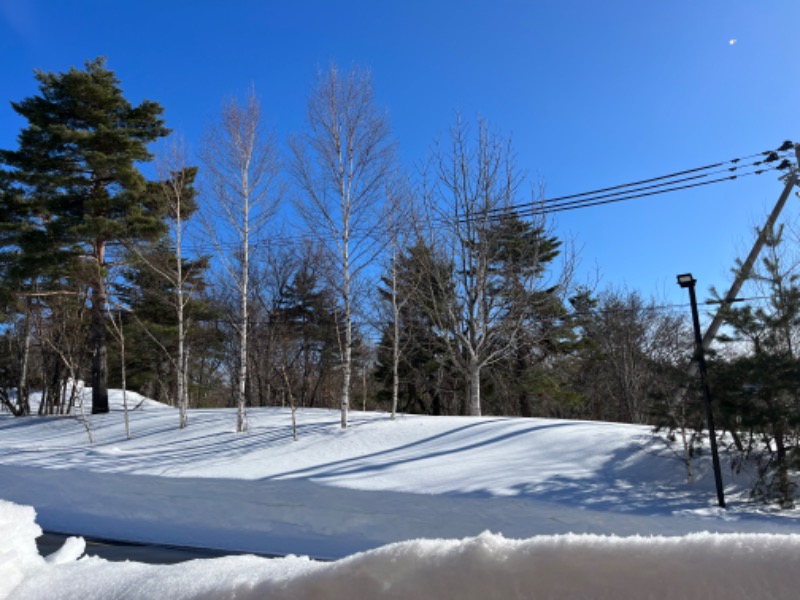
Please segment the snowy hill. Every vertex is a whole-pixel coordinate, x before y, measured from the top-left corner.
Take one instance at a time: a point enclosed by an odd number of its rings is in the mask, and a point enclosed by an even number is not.
[[[695,464],[696,482],[690,485],[676,451],[645,427],[606,423],[522,419],[401,416],[395,421],[380,413],[351,413],[351,428],[342,431],[337,413],[321,410],[298,410],[299,440],[293,442],[288,409],[251,409],[248,433],[236,435],[234,410],[191,410],[188,429],[179,431],[177,411],[145,402],[129,414],[132,439],[126,439],[122,411],[88,417],[95,443],[88,444],[86,431],[77,418],[16,418],[0,414],[0,499],[36,508],[37,522],[43,529],[127,540],[339,558],[365,551],[371,552],[334,563],[353,566],[400,560],[406,569],[430,568],[410,558],[422,553],[441,566],[475,560],[474,569],[510,569],[508,561],[543,565],[569,548],[570,556],[585,556],[587,566],[617,555],[632,565],[644,553],[686,566],[676,538],[700,555],[708,551],[721,570],[730,570],[734,547],[744,556],[756,551],[800,557],[800,520],[796,511],[777,513],[745,501],[749,478],[724,469],[729,510],[717,510],[710,464],[706,457]],[[326,578],[334,567],[285,558],[284,568]],[[568,536],[564,534],[592,534],[604,536],[673,536],[646,541],[636,538]],[[426,546],[418,539],[471,539]],[[235,558],[206,561],[235,570]],[[703,531],[737,535],[680,537]],[[778,559],[760,562],[780,571]],[[402,541],[390,550],[377,548]]]

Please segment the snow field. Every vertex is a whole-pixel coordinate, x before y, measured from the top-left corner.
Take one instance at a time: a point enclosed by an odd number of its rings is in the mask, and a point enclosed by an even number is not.
[[[529,419],[402,416],[391,422],[386,414],[351,412],[351,428],[341,430],[337,411],[298,410],[299,442],[292,441],[288,409],[251,409],[248,433],[236,435],[234,410],[190,410],[188,429],[179,430],[177,411],[138,397],[130,417],[132,440],[125,437],[120,394],[115,392],[110,414],[88,416],[95,442],[89,445],[83,425],[75,417],[19,418],[0,413],[0,499],[0,554],[0,598],[25,599],[59,598],[349,598],[699,598],[797,598],[800,587],[800,511],[776,511],[748,500],[749,473],[734,473],[722,454],[728,510],[716,508],[711,462],[706,452],[694,462],[695,483],[688,485],[677,447],[653,436],[648,427],[606,423]],[[42,559],[33,543],[41,529],[133,541],[294,555],[274,560],[245,556],[193,561],[173,566],[113,563],[86,555],[82,538],[71,538],[59,552]],[[317,562],[304,556],[328,558],[335,562]]]

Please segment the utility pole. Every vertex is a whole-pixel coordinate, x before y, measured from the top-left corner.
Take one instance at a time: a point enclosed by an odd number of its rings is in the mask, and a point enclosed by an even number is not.
[[[722,323],[724,314],[738,295],[745,281],[749,278],[756,261],[766,241],[767,234],[773,230],[774,226],[788,199],[792,190],[798,183],[798,168],[800,168],[800,144],[794,144],[797,162],[786,177],[785,187],[768,218],[764,226],[759,232],[757,239],[749,254],[736,275],[734,282],[722,301],[720,307],[702,339],[703,348],[707,351],[716,336]]]

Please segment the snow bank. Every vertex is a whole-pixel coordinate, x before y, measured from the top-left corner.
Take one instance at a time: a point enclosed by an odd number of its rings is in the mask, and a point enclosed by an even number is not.
[[[123,411],[126,407],[130,411],[134,411],[158,409],[166,409],[174,411],[174,408],[133,391],[124,391],[111,388],[108,392],[109,407],[110,411]],[[80,380],[76,382],[69,382],[65,388],[63,400],[69,399],[73,391],[73,387],[76,388],[76,405],[82,405],[85,413],[90,413],[92,406],[92,389],[86,386],[84,382]],[[35,391],[28,396],[32,414],[37,414],[43,393]],[[80,414],[80,407],[76,406],[71,414],[75,415]]]
[[[525,540],[511,540],[489,533],[462,540],[416,540],[389,545],[330,563],[319,563],[299,556],[271,560],[248,556],[192,561],[176,565],[158,566],[130,562],[112,563],[93,557],[77,558],[83,548],[74,538],[46,561],[37,555],[33,539],[40,534],[32,509],[0,501],[0,598],[37,600],[50,597],[64,599],[215,599],[222,598],[251,599],[458,598],[462,600],[525,598],[693,599],[796,598],[800,577],[795,566],[800,563],[800,535],[743,534],[692,534],[681,537],[625,537],[586,535],[541,536]]]
[[[31,507],[21,506],[0,500],[0,598],[5,598],[11,590],[19,584],[28,573],[40,568],[44,565],[44,561],[38,553],[34,539],[43,533],[35,521],[35,510]]]

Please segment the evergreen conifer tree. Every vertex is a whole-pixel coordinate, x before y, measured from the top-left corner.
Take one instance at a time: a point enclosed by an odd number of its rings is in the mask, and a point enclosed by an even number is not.
[[[398,304],[397,324],[392,317],[385,325],[377,354],[378,363],[375,377],[389,388],[396,385],[398,390],[391,396],[392,412],[397,410],[396,402],[401,402],[401,412],[418,412],[438,415],[447,413],[442,396],[443,387],[452,387],[455,381],[461,382],[451,372],[447,357],[447,345],[442,336],[447,334],[436,325],[445,318],[436,312],[453,302],[453,268],[451,263],[436,254],[432,248],[422,240],[417,240],[415,244],[398,254],[390,271],[382,277],[378,291],[384,304],[392,305],[392,294],[404,300]],[[442,385],[445,378],[452,381],[449,386]]]
[[[296,383],[295,393],[300,406],[313,406],[317,401],[318,392],[326,377],[333,372],[338,359],[336,304],[333,290],[325,286],[320,272],[321,266],[314,261],[320,257],[307,253],[301,259],[289,285],[281,296],[269,319],[280,333],[283,347],[283,368],[293,372]]]
[[[21,221],[13,240],[4,239],[4,244],[18,259],[12,269],[15,278],[29,284],[41,273],[57,271],[67,267],[71,279],[79,279],[90,287],[93,412],[108,412],[105,320],[107,300],[106,277],[109,260],[117,242],[159,237],[165,231],[163,198],[148,192],[147,181],[136,165],[151,160],[148,144],[169,133],[161,117],[163,110],[158,103],[146,100],[135,107],[126,100],[114,73],[106,68],[104,57],[86,62],[84,70],[74,68],[62,73],[35,72],[40,94],[12,103],[12,108],[29,122],[20,134],[18,150],[0,152],[4,183],[3,210],[11,220]]]
[[[712,364],[711,373],[723,420],[736,436],[737,448],[748,455],[759,440],[766,447],[754,493],[766,501],[778,501],[783,508],[794,507],[796,489],[790,471],[796,469],[800,459],[800,448],[797,441],[800,430],[800,363],[797,347],[800,330],[800,274],[796,273],[796,260],[787,260],[783,236],[785,227],[779,226],[773,231],[767,231],[766,250],[761,266],[751,277],[769,299],[758,306],[729,307],[725,312],[725,322],[731,333],[720,336],[721,341],[736,342],[736,354],[728,360],[719,360]]]

